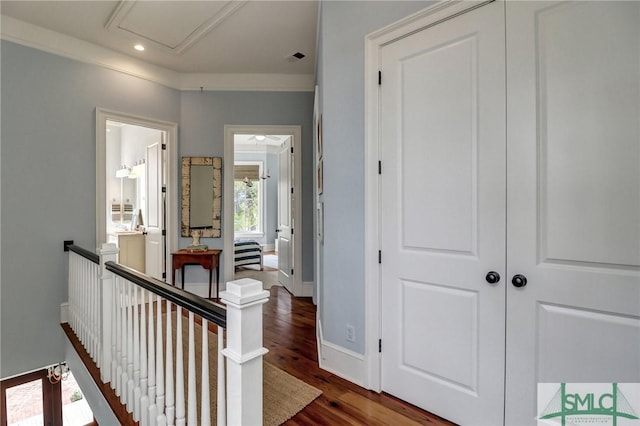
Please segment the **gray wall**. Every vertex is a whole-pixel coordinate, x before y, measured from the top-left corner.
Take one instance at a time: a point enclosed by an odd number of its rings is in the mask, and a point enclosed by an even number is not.
[[[64,342],[59,322],[60,303],[67,300],[66,272],[67,253],[63,253],[63,240],[71,239],[87,248],[95,248],[96,213],[95,208],[95,106],[176,122],[180,119],[180,92],[117,72],[71,60],[2,40],[1,49],[1,105],[2,123],[1,192],[2,196],[1,239],[1,332],[2,345],[0,377],[5,377],[64,360]]]
[[[364,331],[365,308],[364,255],[366,250],[377,250],[377,247],[364,247],[364,39],[366,35],[427,6],[433,2],[411,1],[374,1],[370,2],[332,1],[323,1],[321,11],[320,50],[318,74],[323,122],[324,192],[322,196],[325,211],[324,244],[322,253],[320,309],[324,339],[362,354],[365,350]],[[356,332],[354,344],[345,340],[346,324],[354,325]]]
[[[313,222],[314,206],[313,197],[313,177],[314,169],[311,165],[313,156],[312,119],[314,94],[310,92],[183,92],[181,98],[180,156],[223,156],[224,148],[224,125],[302,125],[302,215],[303,219],[302,240],[302,281],[313,281],[314,277],[313,269],[314,265]],[[201,282],[208,280],[205,271],[193,268],[189,272],[189,278]],[[201,241],[213,248],[223,248],[223,239],[207,239]],[[187,237],[180,240],[181,247],[186,247],[190,241]],[[221,270],[220,276],[224,276],[225,271]]]
[[[302,162],[310,164],[312,160],[311,137],[313,93],[229,92],[182,92],[104,68],[75,61],[2,40],[1,46],[1,128],[0,191],[2,198],[0,261],[0,379],[56,363],[65,358],[64,337],[59,324],[60,304],[68,300],[66,279],[67,271],[67,254],[63,252],[63,241],[69,239],[86,248],[95,249],[96,212],[95,207],[95,108],[100,107],[136,115],[179,123],[179,156],[223,156],[224,124],[247,125],[301,125],[303,132]],[[313,280],[312,219],[303,223],[303,280]],[[303,216],[312,218],[312,168],[303,168]],[[209,239],[205,242],[213,247],[222,247],[222,239]],[[181,239],[181,246],[188,246],[190,239]]]

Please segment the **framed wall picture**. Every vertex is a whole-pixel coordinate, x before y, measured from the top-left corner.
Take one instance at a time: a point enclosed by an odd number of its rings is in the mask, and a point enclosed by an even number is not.
[[[317,169],[317,191],[318,195],[322,194],[323,192],[323,161],[322,159],[318,162]]]
[[[323,241],[324,221],[324,203],[322,202],[318,202],[317,205],[317,238],[320,243],[324,242]]]
[[[323,151],[322,130],[322,113],[317,116],[316,130],[317,134],[316,139],[317,137],[317,160],[319,161],[322,159],[323,155]]]

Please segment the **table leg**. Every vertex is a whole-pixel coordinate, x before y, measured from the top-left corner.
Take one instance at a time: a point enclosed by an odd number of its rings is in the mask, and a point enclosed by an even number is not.
[[[216,269],[216,299],[220,298],[219,297],[219,266],[217,266]]]
[[[212,282],[212,269],[209,269],[209,288],[208,297],[211,298]]]

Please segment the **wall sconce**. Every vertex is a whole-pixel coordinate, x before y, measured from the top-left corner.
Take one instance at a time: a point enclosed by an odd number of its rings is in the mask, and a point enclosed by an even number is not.
[[[243,183],[248,187],[252,187],[253,185],[252,181],[249,180],[247,176],[245,176],[244,180],[243,178]]]
[[[52,384],[58,383],[61,380],[66,380],[70,372],[69,368],[66,364],[66,362],[61,362],[57,364],[48,367],[47,373],[47,377]]]
[[[271,177],[270,174],[270,172],[268,168],[265,175],[264,170],[263,173],[261,176],[262,181],[263,180],[267,180],[266,179]]]

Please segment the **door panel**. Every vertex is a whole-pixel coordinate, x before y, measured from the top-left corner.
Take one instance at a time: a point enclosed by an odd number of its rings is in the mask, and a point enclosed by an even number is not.
[[[381,179],[382,221],[382,389],[454,422],[470,424],[501,424],[503,406],[505,293],[504,280],[492,286],[485,281],[485,276],[491,269],[505,275],[505,143],[504,4],[496,2],[443,22],[384,47],[381,52],[383,80],[381,91],[382,136],[381,149],[383,172]]]
[[[146,147],[146,165],[147,204],[146,206],[148,219],[146,224],[145,249],[145,258],[146,274],[158,279],[163,280],[164,264],[164,239],[162,232],[164,225],[164,199],[162,190],[163,182],[162,169],[163,171],[163,160],[161,143],[157,142]]]
[[[292,231],[292,187],[292,161],[290,153],[291,143],[290,141],[284,144],[283,149],[279,155],[278,208],[278,271],[278,281],[291,292],[295,293],[293,287],[292,276],[294,267],[293,262]]]
[[[640,382],[640,176],[640,4],[633,2],[522,3],[507,4],[508,182],[508,278],[521,273],[529,279],[525,287],[508,286],[506,412],[506,424],[535,424],[537,382]]]

